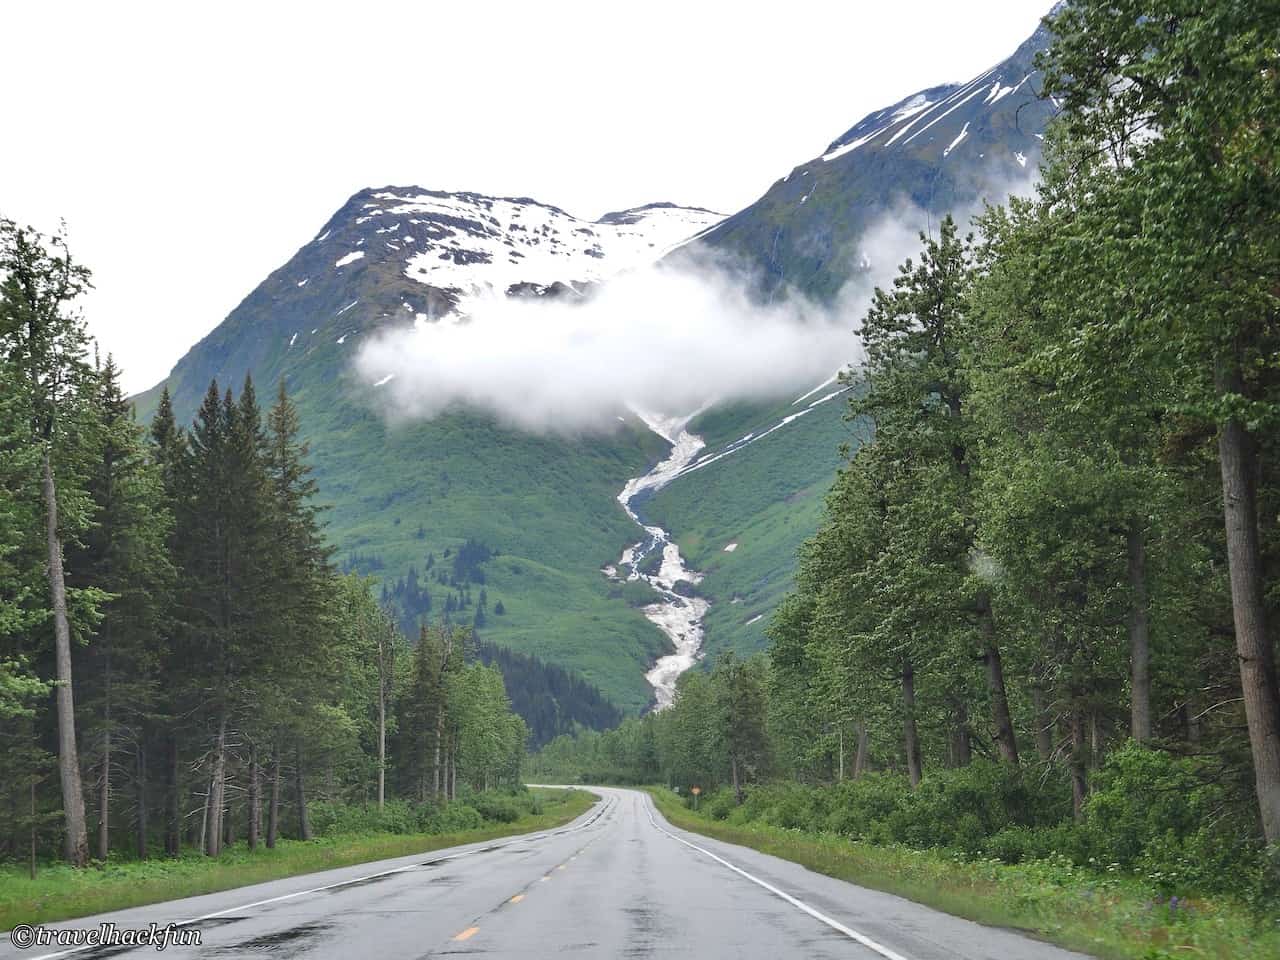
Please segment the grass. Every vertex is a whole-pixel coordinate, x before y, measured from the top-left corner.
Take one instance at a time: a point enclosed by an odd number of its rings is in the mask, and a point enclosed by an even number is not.
[[[0,930],[9,930],[17,923],[46,923],[221,891],[267,881],[367,862],[417,854],[448,847],[555,827],[569,822],[589,809],[597,798],[583,791],[536,789],[544,812],[507,823],[486,825],[480,829],[433,835],[367,834],[327,837],[308,842],[282,839],[274,850],[263,848],[251,853],[240,843],[214,861],[194,853],[175,859],[158,859],[141,862],[110,862],[99,867],[79,871],[63,865],[45,867],[33,881],[22,867],[0,867]]]
[[[1137,880],[1114,873],[1096,874],[1059,861],[1043,861],[1012,866],[992,861],[969,861],[941,852],[877,846],[830,835],[806,833],[758,824],[737,825],[711,820],[686,808],[678,797],[665,789],[649,788],[660,811],[676,826],[796,862],[820,873],[893,894],[983,924],[1016,929],[1043,940],[1109,960],[1170,960],[1179,956],[1215,960],[1271,960],[1280,955],[1280,922],[1261,920],[1240,905],[1221,899],[1187,899],[1172,910],[1167,902],[1156,902]]]

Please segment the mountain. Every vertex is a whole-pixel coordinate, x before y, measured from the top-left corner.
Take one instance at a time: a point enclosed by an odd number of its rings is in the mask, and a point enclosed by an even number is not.
[[[864,117],[815,156],[775,182],[761,198],[691,243],[734,256],[757,281],[761,297],[781,296],[787,288],[848,311],[848,327],[852,332],[865,298],[843,296],[874,281],[887,284],[902,253],[895,245],[911,230],[925,230],[948,211],[963,218],[980,208],[983,198],[999,202],[1011,189],[1026,190],[1038,165],[1045,126],[1057,108],[1036,96],[1040,85],[1033,59],[1050,42],[1042,26],[1005,60],[968,81],[923,89]],[[818,525],[824,496],[840,463],[839,445],[858,443],[867,427],[842,420],[846,405],[829,382],[794,400],[714,410],[694,419],[687,428],[707,441],[701,458],[644,504],[645,519],[670,531],[690,566],[704,575],[698,587],[711,604],[704,622],[706,651],[762,649],[769,613],[791,585],[797,548]],[[854,359],[853,336],[848,357],[833,359],[833,366]],[[893,243],[878,227],[892,221]]]
[[[252,291],[216,329],[191,349],[166,379],[180,413],[192,413],[212,376],[238,382],[248,370],[269,378],[318,363],[339,377],[359,338],[383,327],[433,321],[449,314],[465,314],[472,298],[496,291],[516,295],[563,295],[577,293],[613,274],[652,261],[724,219],[714,212],[662,202],[611,213],[595,221],[583,221],[555,207],[524,198],[500,198],[471,193],[446,193],[415,188],[384,187],[357,192],[325,224],[317,236]],[[144,412],[157,394],[153,389],[139,399]]]
[[[1026,185],[1036,169],[1046,123],[1056,110],[1052,102],[1036,98],[1040,85],[1033,59],[1048,45],[1049,33],[1042,26],[1005,60],[963,84],[948,84],[921,90],[864,117],[826,147],[822,153],[777,180],[761,198],[708,232],[699,242],[717,250],[735,254],[756,269],[768,294],[785,285],[829,302],[875,254],[861,246],[870,229],[887,216],[912,218],[913,210],[934,214],[975,210],[983,198],[1002,198],[1012,186]]]
[[[533,200],[390,186],[360,191],[178,363],[167,380],[180,416],[190,417],[211,378],[236,387],[250,371],[264,392],[282,377],[298,402],[323,495],[330,502],[329,533],[346,567],[377,576],[408,619],[442,615],[477,623],[484,642],[572,672],[624,711],[639,711],[652,701],[645,671],[673,646],[641,610],[657,597],[696,593],[709,602],[703,622],[707,650],[760,648],[770,611],[791,583],[797,547],[815,528],[844,443],[857,444],[866,428],[843,421],[843,393],[833,369],[854,357],[832,357],[832,379],[777,401],[714,406],[682,428],[702,439],[673,460],[672,443],[634,415],[607,437],[536,436],[513,431],[485,416],[455,409],[428,422],[387,423],[372,401],[379,386],[356,380],[349,363],[362,339],[381,329],[464,319],[477,296],[573,297],[646,260],[712,252],[744,263],[765,299],[795,290],[859,319],[848,291],[888,277],[901,251],[884,246],[877,226],[922,227],[948,210],[964,213],[1033,175],[1052,104],[1037,100],[1033,57],[1049,38],[1038,30],[1010,58],[966,83],[931,87],[869,114],[731,218],[696,208],[656,203],[585,220]],[[644,534],[617,501],[624,488],[643,491],[629,503],[643,522],[661,528],[635,560],[666,568],[666,535],[678,546],[691,573],[677,583],[655,567],[636,581],[606,575]],[[628,484],[659,463],[660,483]],[[154,407],[159,387],[137,399],[143,417]]]
[[[666,443],[635,417],[610,436],[578,439],[517,433],[484,416],[456,410],[429,422],[389,425],[371,402],[375,387],[358,382],[349,369],[360,339],[386,327],[411,326],[465,313],[472,298],[498,291],[514,296],[572,296],[618,272],[651,260],[724,218],[711,211],[660,203],[615,212],[589,222],[537,201],[399,187],[362,190],[349,199],[299,251],[251,292],[219,326],[184,355],[166,380],[181,420],[191,418],[211,378],[236,389],[250,372],[264,395],[283,377],[298,406],[323,498],[331,503],[328,532],[343,565],[393,584],[413,573],[413,614],[474,622],[483,588],[488,601],[479,633],[485,641],[574,671],[625,711],[641,710],[652,695],[643,673],[667,644],[634,604],[642,599],[599,574],[639,533],[615,499],[627,480],[663,455]],[[159,397],[159,385],[136,399],[140,416],[148,418]],[[484,561],[458,567],[462,551],[481,552]]]

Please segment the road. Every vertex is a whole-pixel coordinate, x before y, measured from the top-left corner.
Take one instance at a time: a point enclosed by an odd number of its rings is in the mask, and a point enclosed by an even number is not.
[[[497,958],[581,957],[586,958],[850,958],[862,960],[1081,960],[1081,956],[1005,930],[984,927],[884,894],[816,874],[790,862],[674,828],[656,812],[647,794],[624,789],[592,788],[602,799],[587,814],[556,830],[331,871],[51,925],[55,928],[88,928],[112,921],[119,930],[188,921],[201,934],[201,947],[168,946],[163,957],[274,958],[404,960],[463,954]],[[154,947],[92,947],[71,951],[50,947],[17,950],[7,942],[0,946],[0,960],[64,956],[80,960],[156,956]]]

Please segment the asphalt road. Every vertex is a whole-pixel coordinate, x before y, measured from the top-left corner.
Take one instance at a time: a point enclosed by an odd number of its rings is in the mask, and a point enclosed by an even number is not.
[[[91,928],[110,921],[120,930],[182,922],[201,934],[201,947],[168,946],[162,957],[276,958],[404,960],[460,954],[499,958],[581,957],[586,958],[853,958],[857,960],[1065,960],[1082,956],[1007,931],[984,927],[887,895],[816,874],[784,860],[673,828],[640,791],[593,787],[603,799],[574,823],[551,831],[304,876],[52,925],[50,929]],[[80,960],[156,956],[155,947],[15,948],[6,942],[0,945],[0,960],[66,956]]]

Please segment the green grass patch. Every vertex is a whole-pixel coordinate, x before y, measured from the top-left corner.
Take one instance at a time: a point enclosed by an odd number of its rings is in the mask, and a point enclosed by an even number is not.
[[[873,889],[882,890],[978,923],[1021,930],[1032,936],[1108,960],[1171,960],[1176,957],[1212,958],[1216,960],[1270,960],[1280,955],[1280,919],[1264,919],[1227,899],[1187,898],[1174,905],[1153,898],[1149,887],[1119,872],[1093,873],[1060,858],[1010,865],[990,860],[967,860],[957,854],[855,842],[832,834],[807,833],[753,822],[741,825],[715,821],[688,809],[678,796],[662,788],[648,788],[660,811],[676,826],[796,862],[821,873]]]
[[[710,659],[728,647],[747,655],[766,648],[765,629],[778,602],[793,588],[799,546],[818,528],[826,495],[842,462],[839,450],[841,443],[856,443],[862,432],[843,419],[847,404],[839,397],[716,462],[677,479],[642,503],[641,517],[670,531],[691,568],[705,574],[699,589],[712,603],[705,620],[705,651]],[[690,428],[706,437],[712,453],[752,432],[761,434],[801,408],[787,400],[769,408],[762,405],[735,407],[702,416]]]
[[[193,852],[180,858],[108,863],[79,871],[63,865],[46,866],[33,881],[22,866],[0,867],[0,930],[10,930],[16,923],[47,923],[203,894],[350,865],[417,854],[448,847],[556,827],[574,819],[590,808],[597,798],[585,791],[534,789],[542,810],[505,823],[488,823],[480,828],[440,834],[409,834],[377,833],[329,836],[310,841],[281,840],[273,851],[262,847],[251,853],[241,842],[213,860]]]

